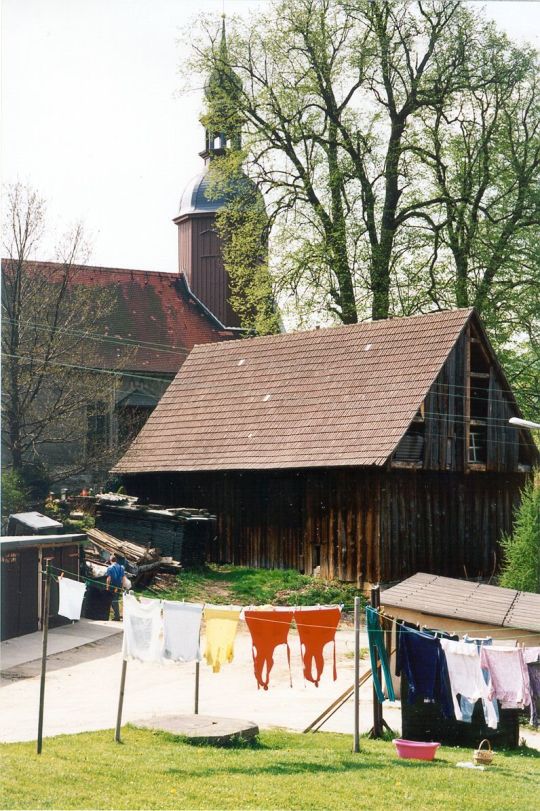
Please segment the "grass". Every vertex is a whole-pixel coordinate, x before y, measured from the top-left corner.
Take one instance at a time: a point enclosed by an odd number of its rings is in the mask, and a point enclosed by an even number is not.
[[[417,811],[462,811],[502,811],[535,809],[540,795],[540,752],[525,749],[496,753],[496,764],[483,772],[455,769],[456,761],[470,760],[471,750],[441,748],[434,763],[398,760],[391,742],[362,739],[360,754],[351,754],[351,736],[332,734],[305,735],[275,731],[262,732],[258,744],[225,749],[189,745],[173,736],[127,726],[123,731],[123,745],[114,744],[112,730],[45,739],[42,756],[35,755],[35,743],[1,744],[2,778],[0,805],[2,809],[285,809],[371,809],[413,809]]]
[[[219,604],[233,603],[247,605],[309,605],[339,603],[345,603],[350,609],[354,598],[359,592],[353,585],[336,581],[327,581],[301,574],[295,570],[267,569],[256,569],[247,567],[221,566],[211,564],[202,570],[184,572],[163,588],[158,589],[160,597],[167,599],[207,602]]]

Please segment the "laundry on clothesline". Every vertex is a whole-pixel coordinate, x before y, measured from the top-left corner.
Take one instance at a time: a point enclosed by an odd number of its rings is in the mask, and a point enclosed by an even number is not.
[[[385,680],[389,701],[395,701],[395,696],[387,654],[384,642],[384,635],[380,625],[378,610],[370,606],[366,606],[366,620],[372,675],[375,692],[380,703],[384,702],[385,698],[382,687],[377,674],[377,654],[380,661]]]
[[[123,626],[124,630],[123,643],[123,658],[155,663],[162,661],[163,643],[163,627],[161,602],[157,600],[149,600],[143,598],[139,601],[136,597],[125,593],[123,600]]]
[[[59,592],[59,599],[58,614],[71,620],[79,620],[81,615],[82,606],[86,589],[86,583],[77,581],[62,576],[58,578]]]
[[[481,667],[480,658],[477,646],[464,641],[454,641],[442,639],[440,643],[445,655],[450,684],[455,716],[457,720],[471,721],[472,713],[465,717],[458,696],[466,699],[468,705],[472,707],[479,699],[483,699],[483,704],[486,723],[488,727],[496,729],[498,725],[498,716],[491,701],[491,681],[489,677],[487,683]]]
[[[204,609],[204,617],[206,625],[206,641],[205,658],[208,665],[212,666],[213,672],[219,672],[223,664],[232,662],[234,657],[234,643],[241,611],[241,607],[235,606],[230,607],[206,605]]]
[[[482,666],[489,670],[492,686],[490,697],[500,700],[502,709],[523,709],[531,705],[531,698],[529,674],[525,662],[522,648],[500,647],[482,647],[480,657]]]
[[[440,703],[443,714],[448,719],[453,718],[454,714],[446,661],[440,639],[431,634],[403,626],[399,626],[396,666],[396,675],[400,675],[402,670],[407,678],[408,688],[408,699],[411,704],[415,703],[418,697],[425,701]]]
[[[324,658],[323,654],[324,648],[328,643],[333,643],[333,680],[337,680],[335,636],[341,617],[341,606],[332,606],[334,607],[299,608],[295,610],[294,616],[300,639],[304,678],[318,686],[321,677],[324,669]]]
[[[163,658],[167,661],[184,663],[201,660],[200,645],[200,634],[203,605],[171,601],[163,601]]]
[[[460,706],[462,714],[462,720],[467,723],[472,723],[472,717],[474,710],[475,703],[465,696],[463,694],[460,699]],[[491,646],[494,640],[490,637],[480,638],[473,638],[466,634],[464,634],[463,641],[468,644],[474,644],[479,652],[483,645]],[[487,699],[482,699],[482,703],[485,719],[493,712],[497,721],[496,727],[499,721],[499,713],[498,704],[496,699],[491,699],[491,708],[487,708]],[[485,668],[481,668],[483,677],[486,684],[490,683],[490,678],[489,671]]]
[[[286,645],[290,681],[292,687],[292,681],[290,671],[290,648],[288,642],[288,634],[294,613],[293,609],[245,609],[244,618],[251,635],[252,643],[252,652],[255,676],[258,686],[266,690],[268,689],[270,673],[274,663],[273,655],[276,647],[282,644]]]

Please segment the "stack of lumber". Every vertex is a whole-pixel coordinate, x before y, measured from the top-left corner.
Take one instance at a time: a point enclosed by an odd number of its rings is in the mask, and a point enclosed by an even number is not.
[[[100,529],[95,528],[87,531],[87,537],[90,542],[84,551],[87,563],[94,567],[101,567],[104,563],[103,552],[107,553],[106,557],[113,554],[126,561],[126,569],[133,586],[137,585],[141,586],[149,584],[157,572],[165,572],[176,574],[180,572],[181,564],[170,557],[162,556],[158,548],[151,548],[126,540],[121,540]]]

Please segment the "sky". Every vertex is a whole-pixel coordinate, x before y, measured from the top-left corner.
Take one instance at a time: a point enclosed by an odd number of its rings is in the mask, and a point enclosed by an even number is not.
[[[189,56],[189,42],[182,36],[198,13],[246,14],[265,4],[265,0],[45,0],[1,0],[1,90],[0,173],[3,185],[19,181],[38,190],[47,201],[49,227],[38,258],[54,259],[52,234],[59,234],[74,222],[83,221],[91,247],[90,262],[95,265],[177,272],[177,227],[172,223],[183,187],[204,165],[198,154],[204,146],[204,133],[198,121],[202,108],[202,90],[183,91],[179,68]],[[494,1],[480,4],[514,39],[531,42],[540,49],[540,2],[518,0]]]

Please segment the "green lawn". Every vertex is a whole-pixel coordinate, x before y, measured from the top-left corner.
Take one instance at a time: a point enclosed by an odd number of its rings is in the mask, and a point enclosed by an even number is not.
[[[392,809],[422,811],[528,810],[537,809],[540,795],[540,753],[525,749],[512,753],[497,752],[495,765],[483,773],[455,768],[456,761],[470,759],[470,750],[441,748],[434,763],[397,760],[391,742],[361,739],[361,753],[352,755],[350,736],[331,734],[305,735],[275,731],[262,733],[257,746],[224,749],[187,745],[173,736],[127,727],[123,731],[123,745],[114,744],[112,731],[45,739],[42,756],[36,756],[34,743],[0,745],[2,809],[325,809]]]
[[[269,569],[258,569],[238,566],[210,564],[201,570],[183,572],[165,587],[158,590],[159,596],[166,599],[210,602],[220,604],[235,603],[247,605],[261,605],[271,603],[275,605],[305,605],[343,603],[351,608],[355,595],[361,595],[353,584],[325,580],[301,574],[295,570]],[[156,596],[156,586],[152,586],[152,590],[147,596]]]

